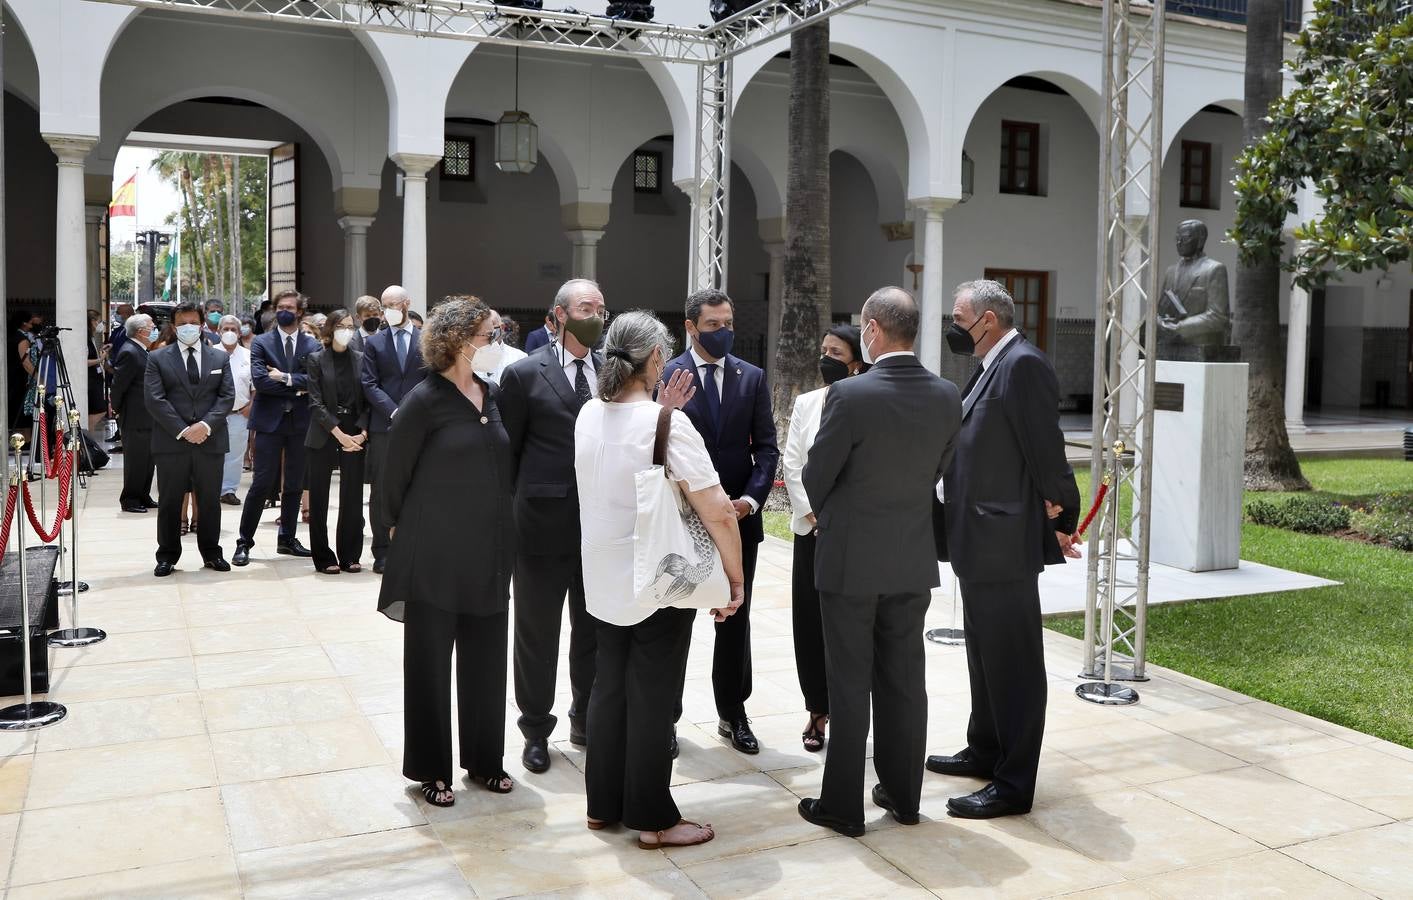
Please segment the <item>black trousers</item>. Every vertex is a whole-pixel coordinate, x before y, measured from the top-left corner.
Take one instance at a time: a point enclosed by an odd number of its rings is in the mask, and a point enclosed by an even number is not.
[[[740,608],[723,622],[715,623],[712,677],[714,698],[719,718],[729,721],[745,718],[744,704],[752,692],[752,666],[749,615],[753,590],[753,583],[758,557],[759,543],[742,542],[742,563],[744,582],[744,602]],[[681,720],[682,713],[681,696],[685,688],[687,659],[684,655],[678,679],[678,698],[674,714],[674,723]]]
[[[224,453],[203,452],[195,447],[175,452],[154,454],[159,494],[157,525],[158,548],[156,562],[177,563],[182,553],[180,523],[184,496],[189,491],[193,492],[198,547],[204,562],[223,557],[220,541],[221,508],[219,499],[224,459]]]
[[[1000,797],[1027,808],[1033,803],[1048,698],[1037,575],[1006,582],[960,581],[971,694],[971,715],[968,726],[968,747],[981,766],[993,769],[993,781]]]
[[[585,773],[588,817],[608,822],[620,822],[627,828],[643,831],[660,831],[674,826],[682,818],[670,792],[672,762],[668,750],[674,700],[679,694],[676,680],[688,651],[694,611],[664,607],[632,627],[598,624],[597,678],[588,711],[589,726]]]
[[[829,713],[829,695],[827,679],[820,597],[814,582],[814,568],[816,535],[795,535],[793,550],[792,579],[792,615],[794,650],[800,687],[808,711],[816,716]]]
[[[371,487],[368,504],[369,521],[371,532],[371,550],[374,561],[386,559],[390,541],[389,533],[390,527],[382,507],[379,488],[383,463],[386,456],[389,438],[388,432],[370,432],[365,452],[369,454],[365,464],[367,477]]]
[[[346,452],[331,438],[323,448],[307,450],[306,473],[310,494],[309,535],[313,566],[320,571],[332,565],[348,566],[359,562],[362,550],[364,524],[363,505],[363,476],[366,451]],[[328,537],[328,519],[332,472],[336,468],[340,471],[339,504],[335,549],[330,548]]]
[[[514,640],[514,682],[516,703],[521,713],[517,723],[526,739],[548,738],[558,719],[553,713],[562,615],[567,594],[570,624],[569,666],[571,703],[568,714],[572,730],[583,733],[595,677],[595,662],[598,622],[586,612],[581,557],[577,553],[554,556],[518,554],[512,580],[515,603]]]
[[[821,592],[822,621],[827,659],[831,735],[820,800],[827,812],[853,823],[863,823],[864,766],[872,695],[874,764],[878,779],[900,812],[915,813],[919,806],[926,746],[927,701],[922,623],[930,601],[930,592],[864,596],[853,596]]]
[[[506,709],[505,690],[508,612],[480,616],[452,613],[411,598],[405,607],[404,634],[404,777],[421,782],[443,780],[451,785],[452,760],[451,684],[453,647],[456,655],[457,727],[461,767],[474,776],[489,778],[502,774]]]
[[[280,523],[278,539],[282,543],[293,540],[299,520],[306,455],[303,433],[281,432],[255,432],[254,437],[254,460],[252,482],[244,503],[239,530],[239,540],[247,546],[254,546],[254,536],[261,519],[265,505],[280,478],[283,455],[283,481],[280,493]]]
[[[120,497],[120,506],[146,506],[146,499],[151,496],[155,469],[151,443],[151,428],[140,429],[123,422],[121,429],[121,437],[124,448],[122,487]]]

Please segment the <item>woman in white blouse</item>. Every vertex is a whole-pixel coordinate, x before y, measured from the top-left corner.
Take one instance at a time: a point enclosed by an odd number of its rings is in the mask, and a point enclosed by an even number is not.
[[[598,370],[598,397],[582,406],[575,428],[575,466],[581,519],[583,576],[587,611],[599,621],[596,678],[589,708],[585,779],[589,828],[596,831],[617,823],[638,832],[638,846],[645,849],[706,843],[715,836],[710,826],[684,821],[671,795],[669,745],[680,677],[690,642],[693,610],[639,605],[633,590],[633,544],[636,516],[635,474],[651,467],[660,406],[651,397],[671,356],[671,338],[665,326],[648,312],[630,312],[615,318],[606,335],[604,360]],[[711,611],[718,622],[735,612],[744,600],[740,542],[734,509],[722,488],[702,438],[682,412],[673,412],[666,450],[666,465],[715,542],[732,592],[729,607]]]
[[[825,387],[799,395],[794,403],[782,459],[782,466],[792,513],[792,530],[795,534],[792,573],[792,610],[794,643],[798,677],[810,719],[802,735],[803,748],[811,753],[824,748],[829,705],[819,596],[814,584],[815,534],[815,516],[802,482],[802,474],[812,445],[820,426],[822,411],[830,384],[868,369],[862,361],[859,327],[840,323],[832,327],[823,337],[819,365]]]

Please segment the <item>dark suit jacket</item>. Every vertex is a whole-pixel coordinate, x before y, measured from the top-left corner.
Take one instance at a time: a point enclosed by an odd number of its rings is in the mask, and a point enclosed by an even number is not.
[[[935,485],[951,459],[962,413],[957,386],[927,371],[913,355],[883,359],[864,374],[834,383],[826,399],[819,430],[803,471],[803,483],[817,517],[818,533],[815,560],[815,582],[819,591],[860,596],[925,592],[940,584],[931,517]]]
[[[1078,525],[1080,498],[1072,469],[1066,461],[1058,411],[1059,391],[1055,370],[1044,353],[1020,336],[1004,346],[967,395],[956,453],[945,475],[945,551],[958,578],[975,581],[1011,581],[1039,573],[1045,565],[1065,562],[1054,531],[1073,532]],[[1046,518],[1044,500],[1063,506],[1061,517],[1053,521]]]
[[[543,324],[530,332],[525,338],[523,349],[526,354],[531,354],[551,341],[550,335],[545,329]]]
[[[369,430],[375,433],[388,432],[394,412],[405,396],[428,375],[420,350],[420,328],[413,327],[405,367],[399,365],[393,334],[395,329],[385,328],[374,335],[365,337],[361,378],[366,399],[371,409]]]
[[[148,355],[144,378],[146,408],[153,421],[152,438],[152,453],[200,452],[225,455],[229,448],[226,418],[233,406],[234,390],[229,353],[200,341],[200,379],[196,385],[191,385],[180,343],[172,344]],[[211,428],[209,438],[199,445],[176,439],[183,429],[199,421]]]
[[[293,359],[286,359],[284,347],[285,334],[276,328],[253,338],[251,345],[251,378],[254,391],[253,406],[249,421],[249,430],[259,433],[306,433],[309,421],[308,387],[304,359],[321,348],[319,342],[300,331],[295,332],[295,353]],[[292,376],[290,384],[271,378],[268,372],[272,367]]]
[[[683,410],[704,440],[725,492],[733,499],[749,496],[763,509],[773,485],[779,454],[768,385],[761,369],[729,354],[721,362],[723,369],[719,428],[712,425],[707,409],[701,375],[689,350],[669,363],[663,374],[664,382],[679,368],[693,373],[698,392]],[[761,542],[764,534],[761,515],[757,512],[738,522],[742,541]]]
[[[312,449],[322,449],[331,438],[332,429],[339,425],[340,419],[337,410],[337,373],[333,350],[325,348],[305,357],[304,364],[307,378],[310,410],[311,416],[305,446]],[[357,428],[366,432],[370,415],[360,382],[362,355],[350,346],[343,352],[351,355],[350,376],[352,380],[353,414],[357,420]]]
[[[110,396],[123,428],[145,430],[152,428],[152,418],[146,407],[144,378],[149,354],[136,340],[124,341],[113,360],[114,373]]]
[[[505,369],[500,378],[497,400],[509,439],[514,490],[514,515],[521,553],[551,555],[578,553],[581,532],[574,460],[575,422],[582,405],[560,366],[557,344],[548,344]],[[592,353],[595,367],[602,366],[602,356]]]

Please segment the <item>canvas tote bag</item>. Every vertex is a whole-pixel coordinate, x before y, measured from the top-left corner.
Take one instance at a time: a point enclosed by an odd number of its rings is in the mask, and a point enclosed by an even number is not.
[[[663,407],[658,419],[651,467],[635,474],[637,512],[634,536],[633,589],[638,604],[650,608],[666,606],[696,609],[726,608],[730,600],[730,588],[719,553],[701,519],[691,507],[666,465],[666,453],[672,410]]]

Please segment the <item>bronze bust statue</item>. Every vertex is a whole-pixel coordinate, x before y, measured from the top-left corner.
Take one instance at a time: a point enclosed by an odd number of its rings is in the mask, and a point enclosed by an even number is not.
[[[1158,299],[1159,319],[1159,358],[1224,360],[1231,355],[1229,349],[1231,329],[1227,271],[1223,263],[1204,255],[1207,227],[1199,220],[1191,219],[1179,223],[1176,234],[1176,246],[1181,259],[1165,271]]]

